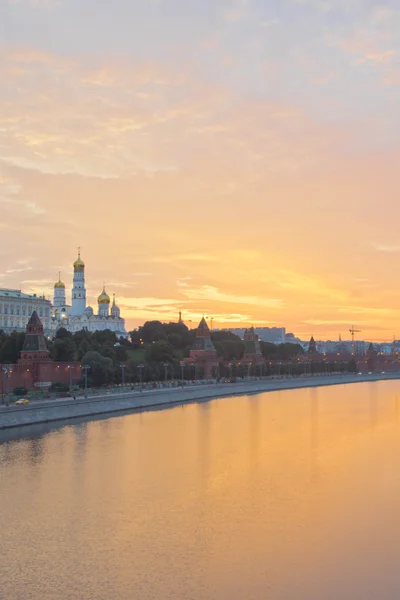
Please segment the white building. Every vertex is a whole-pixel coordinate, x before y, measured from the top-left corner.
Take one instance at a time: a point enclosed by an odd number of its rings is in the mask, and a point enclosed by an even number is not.
[[[114,332],[119,337],[130,338],[125,328],[125,321],[120,315],[120,309],[115,303],[115,294],[113,297],[113,302],[110,309],[111,301],[103,286],[103,292],[98,296],[98,312],[95,314],[92,307],[86,305],[85,270],[85,264],[81,258],[79,252],[78,257],[73,266],[74,268],[73,285],[71,295],[71,305],[67,304],[66,295],[66,287],[59,275],[59,279],[54,286],[54,308],[52,317],[53,331],[63,327],[71,332],[76,332],[84,329],[91,332],[109,330]]]
[[[34,310],[36,309],[44,328],[46,335],[50,335],[52,326],[51,321],[51,302],[43,296],[31,295],[26,294],[19,290],[7,289],[0,289],[0,329],[8,334],[14,331],[25,332],[27,324]]]

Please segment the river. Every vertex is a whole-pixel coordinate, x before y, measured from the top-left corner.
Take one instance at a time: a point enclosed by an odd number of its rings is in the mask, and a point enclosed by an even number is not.
[[[0,600],[375,600],[397,600],[400,596],[399,550],[400,546],[400,381],[380,382],[275,392],[219,400],[104,419],[34,427],[0,433]]]

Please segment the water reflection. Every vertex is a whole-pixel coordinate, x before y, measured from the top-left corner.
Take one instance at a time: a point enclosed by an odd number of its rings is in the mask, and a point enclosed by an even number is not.
[[[249,410],[249,464],[248,471],[251,478],[257,477],[257,473],[259,466],[260,439],[261,417],[261,395],[255,395],[249,396],[249,402],[248,406]]]
[[[364,599],[394,600],[400,596],[400,578],[397,567],[398,558],[400,483],[397,466],[400,461],[399,410],[400,381],[292,391],[226,399],[137,414],[21,430],[24,437],[16,440],[16,432],[0,434],[0,503],[0,597],[9,600],[72,600],[76,598],[103,600],[173,600],[184,598],[199,600],[255,600]]]
[[[372,434],[377,426],[378,416],[378,406],[377,387],[372,385],[369,389],[369,396],[370,418],[370,427]]]
[[[310,437],[311,459],[311,464],[312,478],[314,479],[318,477],[319,459],[318,453],[319,447],[319,419],[320,415],[319,402],[319,398],[321,390],[317,388],[312,388],[309,390],[310,394]]]
[[[210,466],[210,455],[211,433],[211,417],[212,403],[208,402],[202,402],[197,404],[198,414],[198,443],[199,451],[198,449],[199,481],[203,484],[201,485],[204,492],[207,488]]]
[[[44,440],[42,435],[41,437],[30,440],[27,445],[28,451],[28,459],[32,465],[39,463],[43,456],[44,446]]]

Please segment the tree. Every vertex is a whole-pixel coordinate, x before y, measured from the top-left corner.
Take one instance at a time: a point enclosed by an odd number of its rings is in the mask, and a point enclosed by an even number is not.
[[[82,360],[86,353],[91,350],[91,345],[89,341],[85,338],[83,338],[79,344],[77,352],[77,356],[78,360]]]
[[[0,347],[0,363],[7,363],[14,364],[17,360],[23,347],[25,337],[24,333],[17,332],[13,332],[7,336],[1,336]]]
[[[94,351],[90,351],[82,358],[82,364],[91,367],[88,371],[88,381],[90,386],[100,386],[112,382],[114,373],[113,364],[111,359],[103,356],[99,353]]]
[[[114,365],[116,361],[116,352],[113,346],[108,344],[106,344],[102,346],[100,350],[100,354],[105,357],[110,358],[112,361]]]
[[[72,336],[73,335],[64,328],[62,327],[57,330],[55,338],[58,339],[62,339],[71,338]]]
[[[144,344],[149,344],[155,341],[166,340],[167,336],[164,330],[163,324],[159,321],[147,321],[141,328],[140,326],[138,331],[139,335],[139,339],[142,339]]]
[[[169,343],[162,341],[151,343],[147,349],[145,353],[145,361],[148,363],[155,363],[168,362],[170,363],[177,362],[177,357],[175,354],[174,349]]]
[[[51,354],[52,358],[56,361],[65,362],[70,362],[76,360],[76,348],[74,343],[71,337],[66,337],[64,338],[56,338],[53,342],[51,348]]]
[[[118,346],[115,348],[116,356],[116,360],[119,362],[126,362],[128,359],[128,352],[126,347],[124,346]]]

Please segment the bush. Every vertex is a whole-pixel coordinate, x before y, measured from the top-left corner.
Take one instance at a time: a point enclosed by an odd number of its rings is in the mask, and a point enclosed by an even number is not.
[[[28,394],[28,390],[27,388],[23,386],[19,386],[14,389],[13,394],[16,396],[25,396]]]

